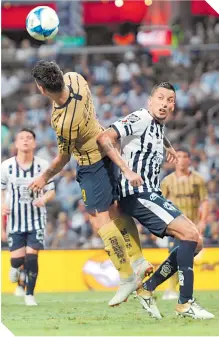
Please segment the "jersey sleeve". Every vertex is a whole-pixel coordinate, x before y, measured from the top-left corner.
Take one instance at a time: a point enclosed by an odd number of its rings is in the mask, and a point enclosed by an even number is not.
[[[4,161],[1,165],[1,190],[6,190],[7,188],[8,179],[7,174],[7,166],[5,162]]]
[[[205,179],[201,179],[199,185],[199,194],[200,200],[201,202],[207,199],[208,199],[208,193],[206,184],[204,180]]]
[[[163,195],[166,199],[167,198],[169,193],[168,186],[168,182],[166,178],[165,177],[161,183],[160,187]]]
[[[131,113],[122,119],[121,119],[113,123],[111,126],[117,133],[118,134],[118,138],[123,138],[132,135],[137,135],[139,136],[143,134],[149,124],[151,119],[147,117],[149,116],[148,115],[147,111],[140,111],[142,110]]]

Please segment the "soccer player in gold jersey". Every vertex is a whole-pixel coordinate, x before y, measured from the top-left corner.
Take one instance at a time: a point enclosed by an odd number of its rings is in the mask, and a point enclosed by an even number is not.
[[[114,265],[120,274],[121,282],[120,286],[116,294],[109,303],[110,307],[122,303],[140,284],[143,277],[152,271],[152,266],[143,258],[138,232],[135,224],[132,218],[120,213],[116,205],[117,191],[117,168],[111,161],[99,148],[96,141],[97,136],[103,131],[103,129],[96,118],[92,97],[86,80],[79,74],[74,72],[63,74],[59,67],[55,62],[39,61],[32,70],[32,75],[36,82],[36,84],[42,94],[49,97],[53,102],[51,122],[57,136],[58,146],[58,155],[52,162],[48,169],[29,186],[34,192],[42,189],[51,177],[59,173],[69,161],[72,153],[78,162],[77,175],[77,179],[81,187],[83,199],[93,228],[98,232],[104,243],[105,249]],[[128,169],[126,174],[131,179],[136,179],[137,174]]]
[[[204,178],[196,171],[190,169],[191,162],[190,157],[190,153],[187,149],[182,147],[177,150],[178,161],[175,166],[175,171],[164,178],[161,184],[161,189],[164,196],[175,204],[183,213],[185,215],[196,224],[199,230],[200,234],[202,234],[205,227],[208,214],[208,194]],[[169,289],[164,293],[163,298],[165,300],[170,300],[178,298],[178,294],[176,291],[176,286],[178,282],[178,276],[176,272],[169,280]],[[169,250],[172,251],[179,243],[179,241],[173,238],[169,238]]]

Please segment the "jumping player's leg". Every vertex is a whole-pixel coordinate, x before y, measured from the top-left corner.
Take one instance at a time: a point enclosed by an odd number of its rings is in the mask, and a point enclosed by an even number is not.
[[[126,291],[118,292],[116,298],[110,301],[110,305],[116,305],[122,302],[138,287],[140,278],[137,278],[133,270],[128,252],[126,248],[126,243],[122,234],[118,226],[122,221],[124,225],[124,219],[116,206],[115,202],[116,198],[115,187],[117,184],[116,176],[114,175],[112,162],[107,158],[106,158],[92,165],[79,168],[77,178],[80,184],[82,190],[82,194],[86,208],[90,216],[90,221],[94,229],[98,232],[104,243],[105,249],[114,265],[118,271],[122,282],[122,284],[126,283],[125,287],[121,286],[119,290],[124,289]],[[139,250],[134,252],[133,255],[136,254],[138,259],[141,253],[141,248],[139,245]]]
[[[121,233],[122,234],[126,244],[126,249],[130,258],[131,263],[134,270],[136,274],[140,276],[142,280],[147,276],[151,276],[149,275],[153,273],[153,267],[150,262],[149,262],[144,258],[140,241],[140,239],[137,227],[135,222],[132,217],[129,216],[124,214],[121,214],[116,224]]]

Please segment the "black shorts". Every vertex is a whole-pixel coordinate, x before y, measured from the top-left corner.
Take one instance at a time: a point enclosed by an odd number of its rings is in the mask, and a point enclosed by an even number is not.
[[[12,251],[19,249],[23,247],[30,247],[36,250],[43,250],[44,248],[44,231],[43,229],[39,229],[34,231],[22,233],[22,232],[13,233],[9,233],[8,238],[8,242],[9,250]]]
[[[77,180],[79,183],[82,191],[82,195],[85,205],[86,209],[89,213],[102,212],[107,211],[112,204],[113,204],[115,200],[118,200],[118,167],[108,158],[106,157],[92,165],[78,166],[77,171]]]
[[[171,202],[164,198],[160,192],[144,192],[121,198],[119,203],[122,211],[136,219],[152,233],[157,236],[162,238],[166,235],[166,229],[169,223],[180,215],[182,214],[178,208],[174,206]]]

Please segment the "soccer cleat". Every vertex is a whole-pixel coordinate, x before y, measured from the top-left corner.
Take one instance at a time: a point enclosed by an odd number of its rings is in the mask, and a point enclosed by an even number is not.
[[[18,282],[19,278],[20,272],[18,268],[15,268],[11,267],[9,273],[9,278],[12,283],[14,283]]]
[[[152,292],[146,290],[142,287],[137,290],[137,297],[140,301],[143,307],[148,313],[152,318],[161,319],[162,319],[162,317],[157,307],[155,299],[153,296]]]
[[[25,295],[25,291],[21,286],[17,286],[15,290],[14,295],[18,297],[21,297]]]
[[[110,301],[108,304],[110,307],[116,306],[122,303],[122,302],[126,302],[130,294],[134,291],[139,288],[141,284],[141,280],[138,276],[134,275],[128,279],[120,281],[119,289],[117,291],[115,295]]]
[[[179,302],[176,307],[176,315],[182,317],[190,317],[194,319],[211,319],[215,317],[215,316],[197,304],[193,298],[191,301],[190,299],[187,303],[183,304],[179,304]]]
[[[37,304],[33,295],[26,295],[25,298],[25,304],[28,306],[37,306]]]
[[[147,260],[143,260],[142,263],[137,266],[133,268],[136,275],[140,277],[142,280],[146,277],[150,276],[153,272],[153,265],[149,262]]]
[[[162,297],[163,300],[174,300],[178,299],[178,293],[174,291],[165,291]]]

